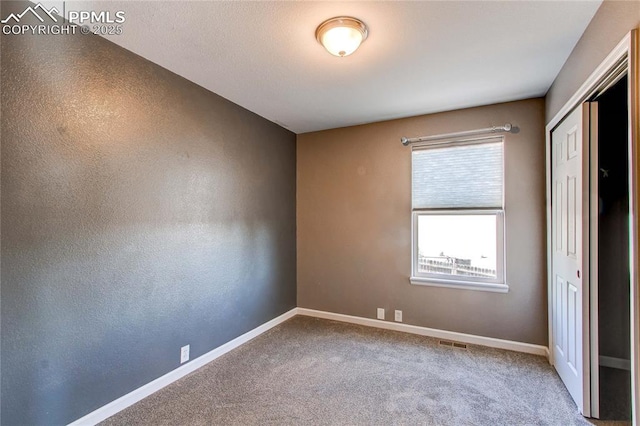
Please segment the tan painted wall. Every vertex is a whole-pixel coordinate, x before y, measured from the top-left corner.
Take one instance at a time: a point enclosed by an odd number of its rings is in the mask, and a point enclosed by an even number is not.
[[[376,307],[385,307],[389,321],[394,309],[402,309],[405,323],[479,335],[545,345],[547,341],[547,305],[546,301],[544,99],[522,101],[298,135],[297,140],[297,248],[298,306],[371,318],[375,318]],[[411,209],[410,172],[411,150],[398,142],[401,136],[419,136],[482,128],[509,122],[520,127],[520,133],[506,135],[506,232],[507,278],[511,290],[506,294],[411,285],[409,281],[411,249]]]
[[[640,1],[634,0],[629,1],[611,0],[605,0],[602,4],[553,83],[546,96],[546,122],[550,121],[586,80],[602,61],[630,30],[640,27]]]

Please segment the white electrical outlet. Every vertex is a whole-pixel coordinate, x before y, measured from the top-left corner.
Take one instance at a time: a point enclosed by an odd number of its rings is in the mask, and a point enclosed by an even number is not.
[[[385,309],[383,308],[377,308],[377,319],[382,320],[386,319],[385,318]]]
[[[398,322],[402,322],[402,311],[400,310],[395,310],[395,321]]]
[[[190,345],[186,345],[186,346],[181,347],[180,356],[180,362],[181,364],[186,362],[189,360],[190,354]]]

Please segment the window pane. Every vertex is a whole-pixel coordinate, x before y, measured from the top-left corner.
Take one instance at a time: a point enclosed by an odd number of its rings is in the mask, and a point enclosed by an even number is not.
[[[418,215],[418,273],[439,274],[472,277],[497,278],[497,222],[496,215],[472,215],[435,215]]]
[[[431,209],[456,208],[501,208],[503,201],[503,144],[501,138],[498,142],[483,143],[437,147],[417,147],[412,152],[412,208]]]

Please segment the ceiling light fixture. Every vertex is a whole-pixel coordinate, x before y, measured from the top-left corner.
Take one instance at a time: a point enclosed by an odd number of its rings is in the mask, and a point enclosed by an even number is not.
[[[316,30],[316,39],[324,46],[327,51],[333,55],[342,57],[352,54],[368,36],[368,30],[365,24],[357,18],[342,16],[329,19],[320,24]]]

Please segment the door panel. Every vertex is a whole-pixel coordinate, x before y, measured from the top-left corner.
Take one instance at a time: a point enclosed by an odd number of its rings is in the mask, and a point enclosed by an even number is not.
[[[589,245],[594,249],[590,251],[589,261],[590,315],[590,345],[591,401],[590,411],[593,418],[600,418],[600,399],[599,391],[600,387],[599,368],[599,294],[598,249],[599,245],[598,234],[600,204],[599,199],[599,160],[598,153],[599,147],[598,134],[598,102],[590,102],[589,121],[590,137],[590,157],[589,212],[590,221],[589,228]]]
[[[556,204],[552,210],[552,227],[553,243],[552,273],[554,277],[552,327],[554,331],[553,354],[554,366],[581,412],[586,416],[590,415],[589,374],[589,363],[583,362],[589,357],[588,340],[583,337],[589,320],[584,318],[588,313],[588,304],[585,309],[584,301],[588,293],[583,287],[583,160],[589,156],[584,154],[585,143],[583,138],[588,136],[588,132],[583,131],[584,113],[589,110],[587,105],[573,111],[552,133],[553,153],[557,156],[552,162],[553,193],[551,198]]]
[[[578,371],[579,364],[578,359],[578,354],[582,352],[577,346],[578,339],[577,336],[578,323],[580,320],[577,316],[579,310],[577,306],[580,303],[578,299],[578,288],[568,281],[567,286],[567,323],[568,336],[567,351],[567,362],[574,375],[580,374]]]
[[[554,316],[557,312],[557,319],[554,323],[554,340],[555,348],[559,353],[561,357],[565,357],[566,339],[565,326],[561,323],[565,317],[563,310],[566,305],[564,301],[565,289],[565,281],[560,276],[556,275],[554,286],[554,298],[555,302],[554,311]]]
[[[568,176],[567,181],[567,219],[568,223],[567,232],[567,255],[572,259],[577,260],[577,216],[576,212],[580,208],[577,204],[577,194],[578,190],[577,185],[577,176]]]
[[[556,205],[555,210],[556,210],[555,215],[557,221],[554,228],[556,237],[555,246],[555,251],[560,252],[564,251],[564,242],[565,238],[564,233],[567,231],[563,225],[562,219],[566,216],[563,213],[566,203],[564,202],[565,196],[564,197],[565,192],[563,182],[560,180],[556,180],[556,190],[555,201]]]

